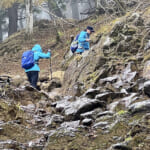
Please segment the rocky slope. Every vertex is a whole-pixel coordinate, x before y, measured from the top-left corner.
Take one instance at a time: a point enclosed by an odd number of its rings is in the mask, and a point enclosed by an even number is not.
[[[149,16],[150,12],[150,6],[143,10],[136,12],[131,11],[124,16],[107,21],[102,24],[98,24],[98,18],[93,18],[89,21],[95,22],[96,33],[92,37],[92,47],[90,51],[80,56],[67,54],[62,64],[63,71],[57,70],[57,78],[49,79],[45,73],[40,78],[40,84],[42,91],[26,88],[24,80],[19,77],[13,78],[5,76],[0,77],[0,147],[1,149],[28,150],[89,150],[149,150],[150,146],[150,85],[149,77],[150,67],[150,20]]]

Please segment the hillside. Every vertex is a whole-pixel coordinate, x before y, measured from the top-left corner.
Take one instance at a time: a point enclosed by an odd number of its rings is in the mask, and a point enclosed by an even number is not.
[[[33,39],[29,41],[24,39],[24,30],[13,35],[0,45],[0,111],[0,149],[29,150],[121,150],[149,150],[150,146],[150,80],[150,66],[150,7],[149,3],[145,1],[147,5],[137,5],[122,16],[118,17],[110,15],[93,15],[87,19],[79,22],[71,21],[77,26],[58,24],[57,31],[52,22],[42,21],[35,24]],[[37,43],[41,44],[45,53],[48,48],[52,48],[52,61],[53,79],[50,81],[49,61],[45,60],[40,61],[41,70],[40,75],[39,84],[42,90],[40,92],[34,89],[27,89],[25,85],[27,84],[25,74],[20,65],[21,56],[23,51],[30,48]],[[88,25],[94,26],[95,32],[91,37],[91,50],[81,55],[70,55],[69,48],[71,35],[76,35],[79,31],[84,29]]]

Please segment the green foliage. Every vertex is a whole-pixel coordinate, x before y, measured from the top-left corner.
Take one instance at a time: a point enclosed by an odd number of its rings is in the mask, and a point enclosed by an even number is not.
[[[63,32],[59,31],[58,32],[59,37],[61,37],[65,34]]]

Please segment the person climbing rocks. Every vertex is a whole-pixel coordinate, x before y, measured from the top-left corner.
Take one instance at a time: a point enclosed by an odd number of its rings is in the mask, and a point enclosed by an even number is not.
[[[39,59],[45,58],[47,59],[51,57],[51,53],[49,49],[47,53],[43,53],[42,50],[41,46],[38,44],[36,44],[32,49],[32,50],[34,53],[34,57],[33,57],[35,62],[33,66],[34,67],[28,68],[30,69],[25,69],[26,74],[29,82],[30,82],[31,86],[37,89],[38,90],[40,90],[37,86],[38,79],[40,70],[40,68],[38,64]]]
[[[93,28],[94,27],[88,26],[87,27],[84,31],[81,31],[79,36],[78,39],[78,47],[75,53],[77,54],[81,54],[85,51],[90,49],[90,43],[89,45],[90,39],[90,35],[94,32],[95,32]]]

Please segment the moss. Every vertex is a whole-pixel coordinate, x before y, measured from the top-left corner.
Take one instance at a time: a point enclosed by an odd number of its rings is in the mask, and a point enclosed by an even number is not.
[[[83,81],[85,84],[85,88],[88,89],[91,84],[94,83],[95,83],[95,82],[99,76],[98,77],[99,73],[99,70],[98,70],[94,72],[89,75],[90,76],[85,77],[85,79],[83,79]]]
[[[144,62],[148,60],[150,60],[150,53],[144,56]]]
[[[75,31],[78,32],[80,31],[80,28],[75,28]]]
[[[112,21],[111,22],[112,25],[115,25],[116,23],[121,21],[122,20],[121,16],[120,18],[117,18]]]
[[[97,23],[97,19],[92,19],[91,18],[90,23],[94,24]]]
[[[112,26],[113,25],[108,24],[104,25],[101,27],[100,28],[97,32],[97,34],[107,34],[112,30]]]
[[[134,61],[134,62],[138,60],[137,59],[136,56],[132,56],[126,59],[127,62]]]
[[[124,110],[121,110],[118,112],[117,113],[119,116],[122,115],[126,114],[128,112]]]
[[[125,139],[126,142],[131,141],[133,139],[130,135],[129,137]]]
[[[58,34],[60,38],[64,35],[64,33],[60,31],[58,31]]]

